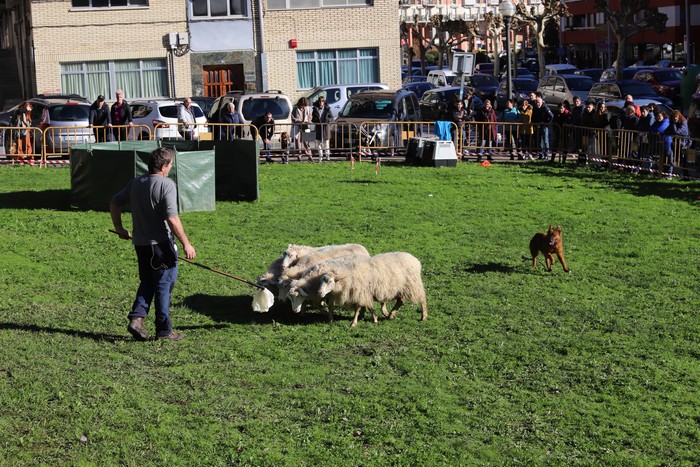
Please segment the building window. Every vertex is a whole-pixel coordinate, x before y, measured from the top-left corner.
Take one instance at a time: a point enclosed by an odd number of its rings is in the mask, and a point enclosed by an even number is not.
[[[117,7],[140,6],[148,6],[148,0],[72,0],[72,7],[77,8],[102,8]]]
[[[297,52],[297,67],[298,89],[309,89],[315,86],[334,84],[369,83],[378,82],[379,69],[378,50],[371,48],[367,49],[350,49]]]
[[[356,6],[373,6],[373,0],[267,0],[268,9],[272,10],[295,9],[333,8]]]
[[[114,93],[118,89],[123,89],[127,99],[142,98],[168,97],[168,74],[165,59],[144,59],[137,60],[66,63],[61,64],[61,82],[62,92],[79,94],[93,100],[100,94],[104,95],[109,99],[115,99]]]
[[[191,14],[192,18],[211,18],[237,16],[248,16],[247,0],[191,0]]]

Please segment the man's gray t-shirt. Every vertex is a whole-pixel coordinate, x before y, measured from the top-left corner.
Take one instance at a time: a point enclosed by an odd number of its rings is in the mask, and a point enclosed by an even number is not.
[[[130,203],[133,227],[132,240],[134,245],[151,245],[167,241],[172,237],[166,219],[178,216],[177,199],[177,190],[174,182],[166,177],[153,174],[146,174],[130,181],[125,188],[114,196],[113,201],[120,206]]]

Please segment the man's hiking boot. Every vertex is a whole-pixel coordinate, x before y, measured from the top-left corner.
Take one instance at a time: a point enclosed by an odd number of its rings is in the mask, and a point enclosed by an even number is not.
[[[178,341],[184,338],[186,334],[182,333],[177,333],[173,331],[171,331],[169,335],[163,336],[157,336],[158,341],[159,340],[167,340]]]
[[[127,327],[127,329],[132,335],[136,340],[144,341],[149,339],[149,336],[145,328],[144,323],[144,318],[139,317],[132,319]]]

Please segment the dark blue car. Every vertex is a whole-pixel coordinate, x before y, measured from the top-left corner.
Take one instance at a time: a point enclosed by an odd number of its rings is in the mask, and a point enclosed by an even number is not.
[[[410,91],[415,93],[419,100],[425,92],[436,87],[431,83],[423,81],[424,82],[418,82],[406,83],[402,85],[401,89],[404,90]]]

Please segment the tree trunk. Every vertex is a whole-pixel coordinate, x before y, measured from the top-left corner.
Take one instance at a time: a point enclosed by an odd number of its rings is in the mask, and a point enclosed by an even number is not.
[[[545,76],[545,54],[544,33],[544,29],[543,25],[538,22],[537,27],[536,35],[537,41],[537,48],[539,67],[540,79]]]

